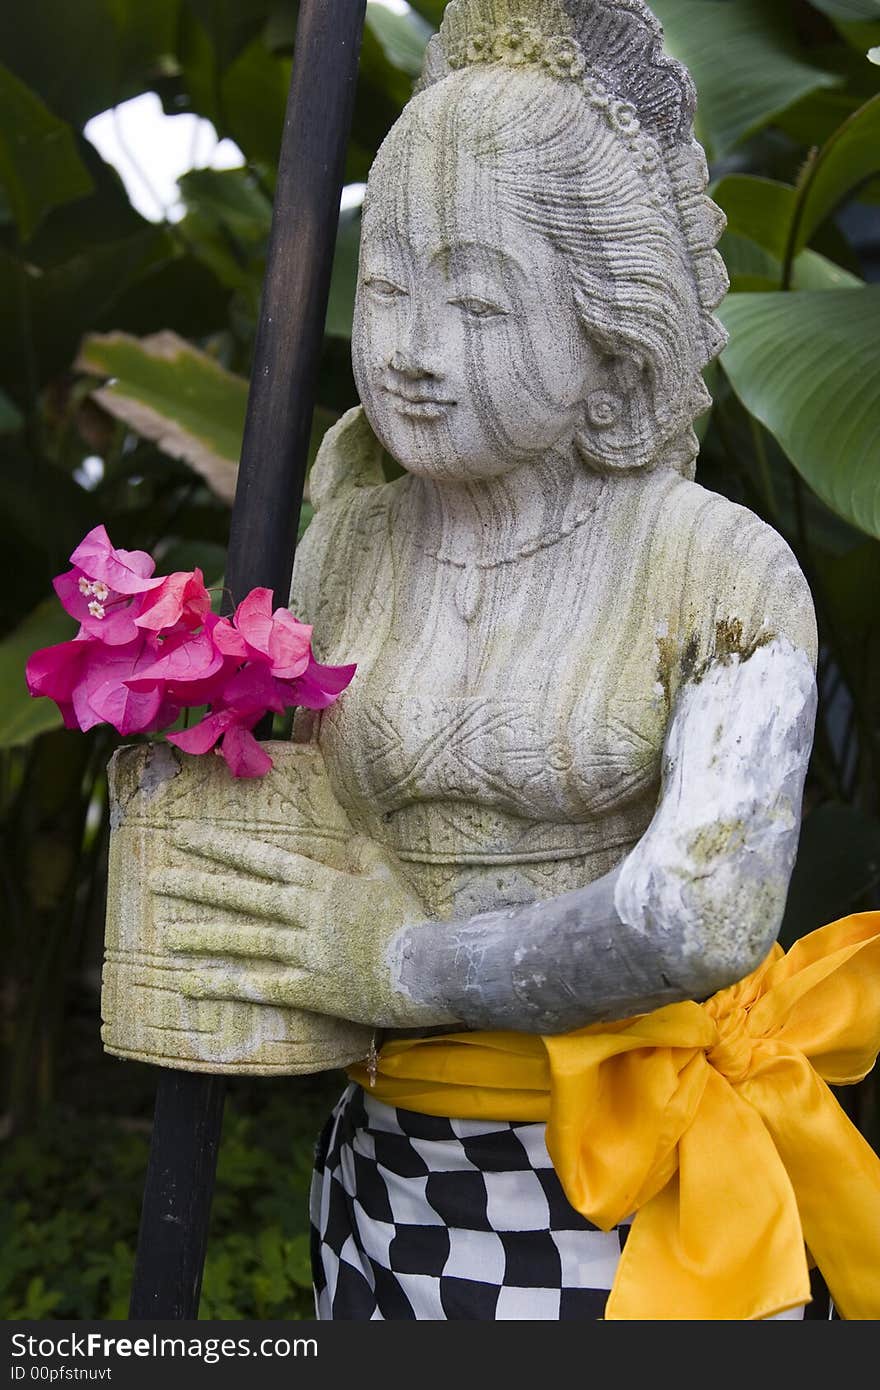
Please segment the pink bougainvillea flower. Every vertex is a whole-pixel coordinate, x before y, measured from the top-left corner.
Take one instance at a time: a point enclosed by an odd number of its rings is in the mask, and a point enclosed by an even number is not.
[[[223,738],[221,752],[232,774],[238,778],[255,778],[264,776],[274,765],[272,760],[249,730],[244,726],[237,724],[232,726]]]
[[[269,588],[255,588],[237,608],[233,620],[235,627],[245,640],[250,659],[268,664],[273,674],[280,678],[291,679],[303,673],[309,664],[312,627],[299,622],[287,608],[279,608],[272,612],[273,593]]]
[[[144,668],[154,663],[156,654],[155,642],[142,636],[125,646],[109,647],[93,641],[89,642],[86,658],[72,697],[78,725],[84,731],[100,723],[109,723],[122,735],[155,731],[159,712],[166,700],[166,692],[157,686],[144,691],[131,689],[127,682]]]
[[[222,704],[238,711],[242,714],[263,714],[270,711],[281,713],[293,702],[288,688],[273,676],[268,668],[253,665],[249,663],[226,680],[220,692],[219,699]]]
[[[244,639],[227,618],[219,618],[211,627],[215,646],[225,655],[236,658],[240,661],[245,661],[248,657],[248,646]]]
[[[176,572],[162,580],[157,588],[142,600],[140,614],[134,620],[136,627],[150,631],[171,633],[180,624],[184,630],[193,631],[203,624],[211,608],[211,596],[205,587],[202,571],[198,567],[192,572]]]
[[[78,638],[34,651],[26,662],[26,682],[31,697],[43,696],[51,699],[57,704],[67,728],[79,728],[73,705],[73,691],[80,680],[89,642]]]
[[[260,714],[245,716],[231,708],[207,715],[194,729],[168,735],[168,741],[190,754],[204,754],[219,744],[218,752],[223,756],[232,774],[238,778],[254,778],[264,776],[273,767],[273,761],[253,736],[249,727],[260,719]]]
[[[312,659],[312,629],[284,608],[273,609],[273,593],[267,588],[255,588],[237,608],[231,621],[210,612],[210,598],[200,569],[154,578],[155,561],[145,552],[114,549],[103,525],[94,528],[70,556],[73,568],[53,581],[64,608],[82,624],[74,640],[32,653],[26,668],[29,693],[54,699],[68,728],[87,730],[98,724],[110,724],[122,735],[158,732],[173,723],[182,709],[210,705],[210,712],[192,729],[168,735],[168,741],[194,756],[214,750],[223,756],[235,777],[263,777],[273,764],[252,731],[265,715],[300,705],[320,710],[332,704],[353,678],[357,666],[325,666]]]
[[[86,632],[110,646],[125,645],[138,636],[134,621],[140,613],[144,595],[165,583],[161,578],[152,578],[156,563],[146,552],[115,549],[102,525],[91,531],[69,557],[74,568],[55,578],[53,585],[67,612],[81,623]]]
[[[134,620],[140,612],[141,596],[130,597],[111,589],[102,581],[91,581],[78,569],[72,569],[53,579],[53,586],[66,611],[79,622],[85,632],[110,646],[122,645],[136,639],[139,634]]]
[[[227,660],[214,644],[210,630],[206,628],[200,632],[169,641],[154,649],[158,654],[153,662],[138,672],[136,679],[131,682],[132,687],[142,691],[152,687],[164,687],[171,692],[179,692],[186,696],[186,687],[211,681],[228,667]]]
[[[231,708],[206,715],[197,725],[185,730],[167,735],[167,741],[190,754],[201,755],[210,751],[229,729],[240,717]]]
[[[126,550],[113,547],[104,525],[99,525],[89,532],[70,557],[71,563],[88,579],[101,582],[110,589],[126,595],[142,594],[165,582],[160,578],[152,578],[155,570],[155,561],[147,552]]]

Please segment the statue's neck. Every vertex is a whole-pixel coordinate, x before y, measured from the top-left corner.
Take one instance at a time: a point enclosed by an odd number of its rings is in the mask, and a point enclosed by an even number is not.
[[[420,539],[446,562],[487,568],[536,551],[589,522],[606,480],[590,472],[575,455],[552,454],[539,463],[531,462],[498,478],[458,481],[411,477],[410,495],[418,510]]]

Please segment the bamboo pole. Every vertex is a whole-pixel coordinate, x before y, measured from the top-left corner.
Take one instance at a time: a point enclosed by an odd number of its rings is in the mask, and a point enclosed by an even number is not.
[[[306,469],[309,438],[334,251],[346,149],[350,131],[366,0],[300,0],[292,77],[285,118],[268,255],[250,385],[241,461],[231,524],[225,584],[236,602],[257,585],[273,588],[277,605],[287,604]],[[131,1319],[193,1319],[197,1317],[225,1095],[224,1077],[169,1070],[160,1073],[130,1307]]]

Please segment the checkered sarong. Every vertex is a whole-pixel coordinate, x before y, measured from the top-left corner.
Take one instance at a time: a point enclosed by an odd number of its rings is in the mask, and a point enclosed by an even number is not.
[[[432,1321],[467,1318],[485,1321],[601,1319],[629,1228],[627,1223],[610,1232],[600,1231],[570,1206],[547,1153],[543,1124],[500,1124],[487,1120],[446,1120],[392,1108],[351,1084],[335,1108],[318,1144],[311,1198],[312,1256],[317,1317],[329,1320],[415,1319]],[[827,1293],[818,1278],[807,1318],[829,1317]],[[778,1317],[803,1319],[800,1307]]]
[[[317,1315],[320,1319],[517,1320],[600,1319],[628,1226],[605,1234],[579,1215],[566,1200],[544,1144],[544,1124],[439,1119],[388,1107],[351,1084],[334,1111],[319,1144],[312,1192],[313,1258]]]

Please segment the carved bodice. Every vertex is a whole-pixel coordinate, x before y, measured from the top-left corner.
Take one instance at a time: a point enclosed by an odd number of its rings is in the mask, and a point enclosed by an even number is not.
[[[502,523],[496,541],[476,559],[462,556],[435,485],[410,477],[382,486],[351,489],[320,512],[298,555],[293,610],[315,624],[315,647],[324,661],[358,661],[357,677],[338,703],[322,715],[317,731],[337,797],[365,832],[395,850],[432,914],[468,912],[563,892],[610,870],[644,832],[657,801],[664,735],[681,674],[705,661],[715,648],[717,624],[741,624],[746,643],[764,627],[777,629],[789,552],[753,515],[669,473],[603,480],[585,473],[573,496],[547,499],[535,512],[532,542],[514,549]]]

